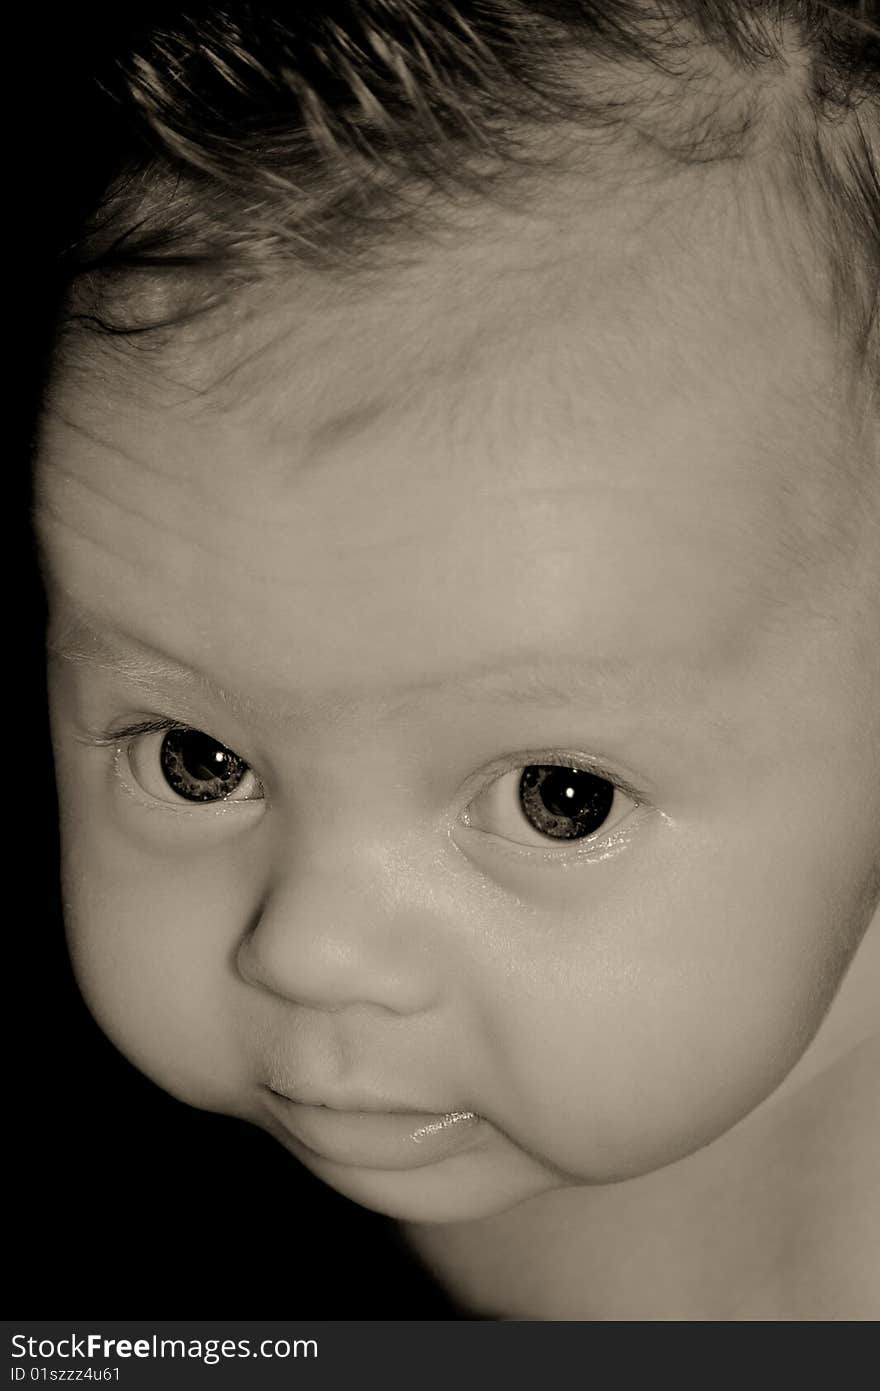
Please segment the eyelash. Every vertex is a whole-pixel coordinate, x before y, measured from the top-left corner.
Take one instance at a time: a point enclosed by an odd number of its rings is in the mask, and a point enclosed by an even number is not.
[[[144,734],[186,729],[191,727],[170,718],[156,718],[132,723],[117,730],[107,731],[91,734],[85,740],[90,746],[103,747],[112,747]]]
[[[466,819],[467,811],[479,793],[506,775],[532,765],[547,765],[577,768],[606,781],[634,803],[633,812],[649,804],[649,798],[630,781],[589,756],[557,748],[550,750],[525,750],[497,761],[467,779],[458,799],[459,804],[450,833],[456,825],[465,827],[469,833],[484,836],[492,840],[497,852],[516,859],[558,864],[601,859],[621,848],[631,835],[630,816],[607,831],[569,843],[556,850],[549,842],[546,848],[518,843],[471,826]],[[195,727],[168,717],[156,717],[130,723],[122,728],[90,734],[84,741],[91,746],[121,748],[141,735],[191,729]],[[165,810],[190,815],[204,815],[209,808],[217,814],[249,803],[238,801],[218,801],[197,805],[159,803]],[[117,758],[116,773],[128,791],[132,790],[119,769]]]

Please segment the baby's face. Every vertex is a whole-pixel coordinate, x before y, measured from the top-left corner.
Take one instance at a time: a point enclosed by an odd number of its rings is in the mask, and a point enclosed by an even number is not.
[[[716,1138],[774,1090],[815,1033],[867,922],[880,816],[876,552],[856,482],[869,476],[871,441],[852,434],[829,342],[766,239],[709,198],[583,216],[581,230],[513,218],[370,285],[305,275],[244,315],[193,324],[164,349],[86,345],[83,365],[62,367],[46,421],[38,478],[38,523],[51,599],[51,697],[63,826],[65,900],[74,967],[95,1017],[132,1062],[185,1102],[253,1120],[329,1184],[366,1206],[409,1220],[458,1220],[499,1211],[550,1187],[617,1180],[661,1166]]]

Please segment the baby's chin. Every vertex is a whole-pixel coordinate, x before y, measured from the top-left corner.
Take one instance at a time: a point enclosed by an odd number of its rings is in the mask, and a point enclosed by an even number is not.
[[[338,1163],[318,1155],[305,1157],[270,1128],[271,1132],[299,1163],[341,1195],[378,1214],[403,1222],[441,1224],[468,1222],[502,1214],[539,1195],[566,1184],[533,1159],[510,1147],[503,1155],[472,1152],[408,1170],[371,1168]]]
[[[462,1155],[408,1171],[377,1169],[337,1163],[318,1155],[305,1156],[269,1127],[262,1126],[313,1174],[343,1196],[372,1211],[395,1220],[417,1224],[451,1224],[472,1222],[499,1216],[554,1190],[582,1188],[595,1190],[643,1178],[671,1167],[721,1138],[718,1134],[702,1135],[695,1143],[691,1135],[649,1154],[642,1150],[621,1158],[616,1167],[601,1167],[583,1162],[583,1172],[569,1172],[509,1144],[502,1152]]]

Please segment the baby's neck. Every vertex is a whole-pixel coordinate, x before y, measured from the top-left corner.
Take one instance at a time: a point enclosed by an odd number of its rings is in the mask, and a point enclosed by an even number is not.
[[[712,1146],[651,1175],[619,1184],[554,1190],[498,1216],[456,1226],[406,1226],[406,1233],[429,1267],[471,1313],[498,1318],[600,1320],[844,1320],[880,1318],[880,1037],[859,1045],[795,1089],[784,1089]]]

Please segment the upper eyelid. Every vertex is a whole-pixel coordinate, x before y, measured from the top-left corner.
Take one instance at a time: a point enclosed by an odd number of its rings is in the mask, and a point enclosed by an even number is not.
[[[570,749],[520,750],[496,760],[468,778],[465,783],[466,805],[474,798],[478,790],[489,785],[501,777],[530,766],[549,765],[575,768],[606,780],[632,799],[637,806],[651,805],[649,796],[634,785],[629,778],[610,767],[600,758]]]
[[[132,722],[118,729],[90,730],[78,736],[79,741],[93,747],[112,747],[132,741],[140,736],[177,730],[184,730],[204,734],[229,752],[234,754],[244,762],[252,772],[256,772],[252,764],[231,745],[203,726],[169,717],[157,717]]]
[[[196,728],[170,718],[158,717],[131,723],[117,730],[89,730],[76,736],[79,742],[96,747],[112,747],[141,735],[168,731],[174,729]]]

